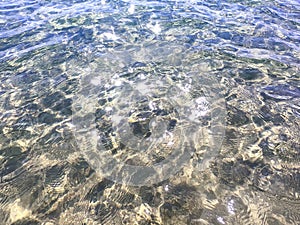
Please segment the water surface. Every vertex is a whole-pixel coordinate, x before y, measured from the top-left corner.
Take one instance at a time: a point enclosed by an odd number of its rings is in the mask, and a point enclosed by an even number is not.
[[[45,0],[41,1],[8,1],[0,1],[0,218],[1,224],[230,224],[299,224],[300,218],[300,74],[300,4],[297,0],[239,1],[166,1],[70,1]],[[187,149],[188,155],[179,171],[158,183],[145,186],[128,185],[112,181],[98,171],[87,157],[82,154],[82,145],[76,141],[76,126],[79,118],[86,118],[79,113],[89,111],[89,103],[83,112],[73,103],[78,101],[78,93],[82,96],[88,96],[83,103],[90,99],[96,100],[92,113],[94,125],[102,136],[103,151],[130,165],[146,165],[161,162],[172,152],[172,148],[155,148],[150,140],[157,140],[162,135],[158,130],[165,130],[172,134],[161,143],[181,149]],[[227,116],[220,121],[221,129],[212,130],[216,115],[220,116],[223,112]],[[212,141],[208,138],[211,130],[215,131],[221,138],[220,142]],[[91,91],[84,85],[86,80],[98,83]],[[124,123],[121,119],[116,127],[111,121],[128,116]],[[125,135],[129,128],[134,132],[134,139]],[[207,117],[205,112],[210,106],[212,111]]]

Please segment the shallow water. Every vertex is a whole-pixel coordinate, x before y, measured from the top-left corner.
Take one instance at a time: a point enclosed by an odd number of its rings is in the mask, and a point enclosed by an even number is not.
[[[0,224],[212,224],[299,224],[300,218],[300,58],[300,5],[298,1],[273,0],[265,1],[104,1],[25,1],[0,1]]]

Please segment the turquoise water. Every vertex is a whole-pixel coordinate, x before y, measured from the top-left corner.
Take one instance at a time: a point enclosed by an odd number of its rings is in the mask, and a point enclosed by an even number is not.
[[[0,224],[226,224],[300,224],[300,166],[300,4],[298,0],[238,1],[108,1],[33,1],[0,1]]]

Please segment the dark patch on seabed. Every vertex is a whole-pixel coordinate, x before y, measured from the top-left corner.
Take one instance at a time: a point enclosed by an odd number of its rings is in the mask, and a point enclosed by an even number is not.
[[[0,2],[0,224],[17,225],[135,224],[139,225],[223,224],[300,224],[300,19],[300,3],[296,0],[241,1],[237,0],[179,1],[120,1],[112,0],[90,1],[79,0],[57,1],[10,0]],[[202,120],[197,122],[199,129],[210,129],[221,110],[216,107],[213,114],[205,115],[207,107],[218,105],[217,101],[209,105],[201,96],[218,94],[225,99],[224,137],[216,154],[205,144],[208,139],[205,132],[198,138],[194,132],[174,137],[174,143],[182,141],[191,153],[186,163],[176,174],[149,186],[132,186],[112,181],[96,170],[82,153],[74,131],[74,122],[71,118],[81,110],[73,106],[74,98],[78,92],[88,95],[90,90],[82,90],[82,83],[85,77],[101,78],[97,92],[96,111],[83,118],[94,118],[95,126],[103,137],[101,141],[106,154],[132,165],[149,164],[163,162],[169,154],[168,150],[149,149],[142,151],[133,149],[135,143],[125,140],[117,141],[117,128],[109,121],[115,109],[113,104],[118,103],[121,111],[128,112],[126,120],[120,122],[128,125],[137,141],[156,137],[155,122],[167,121],[165,128],[168,132],[176,134],[178,129],[184,129],[197,114]],[[139,97],[132,90],[135,84],[140,84],[139,91],[149,97]],[[217,81],[217,85],[209,85],[203,81],[211,78]],[[177,97],[175,101],[165,98],[161,93]],[[171,86],[181,85],[183,89],[167,89]],[[204,168],[205,156],[210,158],[208,166]],[[156,93],[154,84],[163,85]],[[193,87],[189,93],[184,92],[189,86]],[[191,99],[198,104],[186,104]],[[125,94],[118,98],[118,90]]]

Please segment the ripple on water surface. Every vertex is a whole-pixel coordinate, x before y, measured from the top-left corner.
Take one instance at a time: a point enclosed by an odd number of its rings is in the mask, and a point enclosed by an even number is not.
[[[300,104],[299,68],[300,62],[300,3],[292,0],[246,1],[116,1],[112,0],[92,1],[51,1],[0,1],[0,220],[5,224],[204,224],[298,224],[300,220],[299,198],[300,194]],[[90,94],[97,99],[95,112],[92,117],[99,132],[105,137],[102,141],[107,154],[130,165],[150,164],[163,161],[171,150],[170,146],[180,143],[187,149],[189,154],[183,166],[174,175],[148,186],[132,186],[110,181],[94,167],[89,159],[82,154],[81,144],[76,142],[75,124],[71,117],[80,114],[73,105],[79,94]],[[137,151],[134,147],[148,144],[139,142],[140,138],[158,138],[153,127],[161,130],[165,129],[174,143],[161,151],[152,146],[144,151]],[[215,144],[219,146],[218,151],[210,152],[213,141],[207,138],[216,122],[213,117],[220,114],[219,107],[226,115],[225,126],[215,126],[217,134],[224,134],[223,141]],[[189,125],[191,120],[199,119],[196,124],[204,131],[200,134],[197,126],[190,128],[193,135],[177,135]],[[99,89],[83,90],[82,86],[91,76]],[[114,134],[131,128],[136,136],[130,141],[126,133]],[[127,120],[120,120],[119,127],[110,119],[128,116]],[[223,97],[213,102],[206,99],[216,99],[210,93],[216,93]],[[133,102],[129,110],[125,100]],[[207,80],[213,80],[215,85],[207,85]],[[210,159],[204,168],[205,157]],[[124,110],[118,112],[116,104]],[[162,121],[169,121],[166,127]]]

